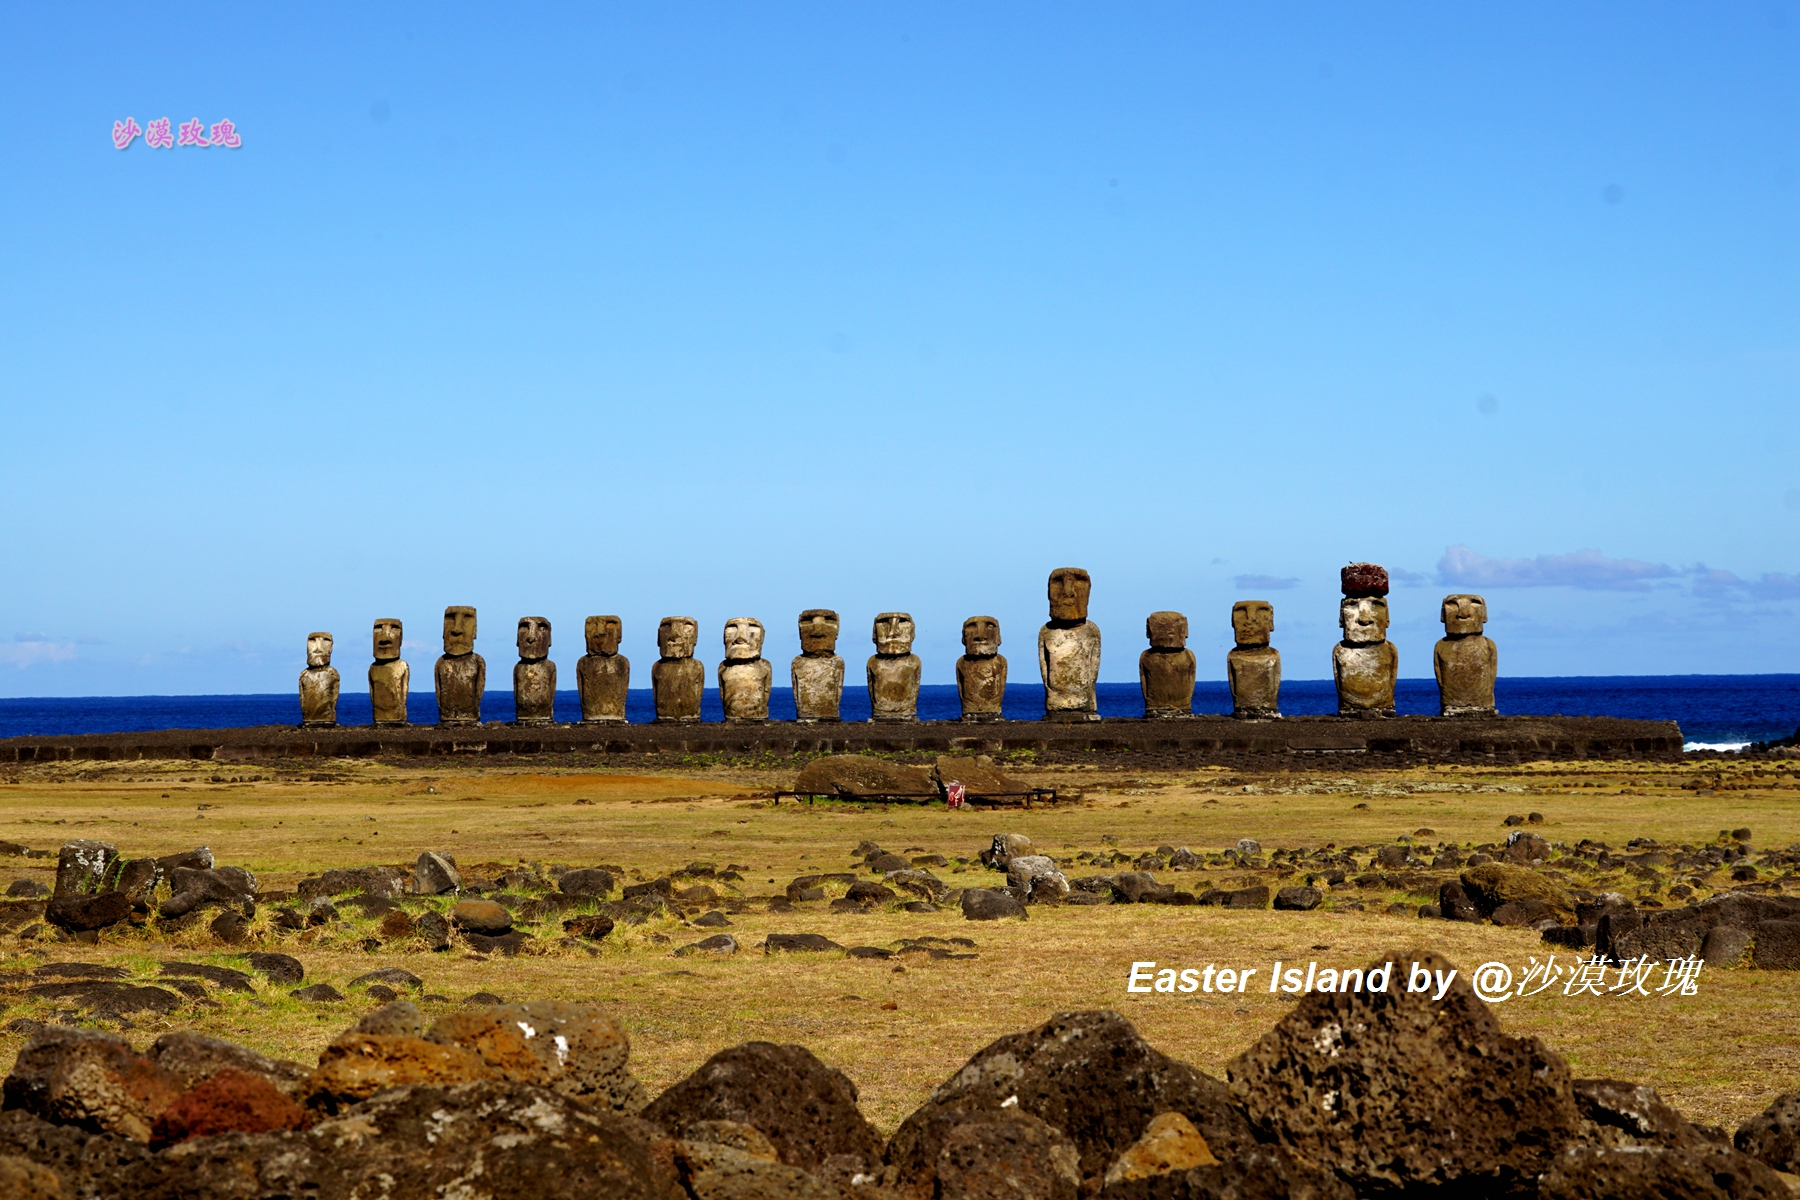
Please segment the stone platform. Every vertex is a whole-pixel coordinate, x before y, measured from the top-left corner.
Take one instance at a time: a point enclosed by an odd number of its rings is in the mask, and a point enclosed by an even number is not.
[[[873,752],[901,754],[1032,752],[1046,762],[1096,761],[1096,756],[1162,765],[1298,766],[1309,761],[1382,767],[1432,762],[1504,763],[1592,759],[1680,759],[1684,739],[1676,723],[1593,717],[1505,716],[1491,718],[1403,716],[1383,719],[1307,716],[1270,720],[1237,720],[1219,715],[1172,720],[1112,719],[1084,723],[1006,722],[964,724],[959,722],[725,725],[720,723],[520,726],[498,723],[452,728],[430,726],[312,729],[278,726],[0,739],[0,763],[157,760],[269,761],[298,759],[545,756],[577,762],[671,754],[758,757]]]

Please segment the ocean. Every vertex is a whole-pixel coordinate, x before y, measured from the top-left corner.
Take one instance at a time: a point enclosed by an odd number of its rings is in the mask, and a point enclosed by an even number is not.
[[[1501,678],[1496,697],[1500,712],[1676,720],[1690,748],[1728,748],[1794,734],[1800,725],[1800,674]],[[175,728],[211,728],[298,723],[298,693],[273,694],[0,699],[0,737],[87,734]],[[1335,693],[1331,680],[1293,680],[1282,683],[1282,711],[1297,715],[1335,712]],[[1135,683],[1101,683],[1097,692],[1103,717],[1142,717],[1142,696]],[[1400,680],[1396,705],[1401,713],[1432,715],[1437,711],[1437,689],[1433,679]],[[1039,684],[1013,684],[1007,688],[1004,709],[1010,719],[1030,720],[1043,714],[1043,690]],[[960,713],[954,685],[922,686],[918,714],[925,720],[954,719]],[[1222,680],[1197,684],[1194,705],[1196,713],[1230,712],[1229,692]],[[367,724],[371,718],[367,693],[345,693],[339,703],[339,721],[344,724]],[[867,688],[846,686],[841,713],[845,720],[867,720],[870,710]],[[508,721],[514,716],[511,692],[488,691],[482,709],[485,720]],[[416,724],[436,723],[436,702],[429,689],[411,694],[409,717]],[[631,722],[649,722],[655,714],[649,689],[630,690],[626,712]],[[555,708],[558,720],[573,722],[581,715],[576,691],[558,691]],[[774,719],[793,719],[794,709],[790,688],[775,688],[770,713]],[[717,692],[708,690],[703,701],[703,720],[722,720]]]

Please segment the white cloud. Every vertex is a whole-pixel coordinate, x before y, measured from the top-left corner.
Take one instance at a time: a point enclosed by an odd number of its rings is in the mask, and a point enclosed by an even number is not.
[[[1564,586],[1587,590],[1645,590],[1651,581],[1674,578],[1684,573],[1668,566],[1636,560],[1608,558],[1593,548],[1562,555],[1543,555],[1529,559],[1494,558],[1481,555],[1465,545],[1449,547],[1438,564],[1439,583],[1455,587],[1488,588]]]
[[[12,665],[17,668],[24,668],[40,662],[59,662],[71,660],[76,657],[76,648],[73,642],[59,642],[40,634],[19,634],[9,642],[0,642],[0,664]]]

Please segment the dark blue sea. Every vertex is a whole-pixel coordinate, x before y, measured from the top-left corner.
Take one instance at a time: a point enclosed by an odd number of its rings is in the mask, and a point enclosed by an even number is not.
[[[1792,735],[1800,725],[1800,674],[1775,675],[1501,678],[1496,691],[1502,713],[1669,719],[1677,720],[1689,745],[1728,746]],[[0,736],[84,734],[178,728],[205,728],[298,723],[297,693],[280,694],[0,699]],[[1296,715],[1335,712],[1335,693],[1331,680],[1289,680],[1281,688],[1282,711]],[[1103,683],[1098,687],[1102,716],[1142,717],[1142,698],[1136,683]],[[1434,680],[1400,680],[1396,702],[1401,713],[1434,714],[1438,708]],[[922,720],[953,719],[960,713],[954,685],[927,685],[921,689],[919,712]],[[1004,707],[1008,718],[1028,720],[1043,714],[1043,691],[1040,685],[1009,685]],[[1194,706],[1197,713],[1229,712],[1229,694],[1223,681],[1198,684]],[[339,718],[343,724],[365,724],[371,719],[368,695],[347,693],[340,699]],[[841,713],[845,720],[867,719],[870,709],[866,688],[846,686]],[[483,705],[484,720],[510,721],[514,710],[510,692],[489,691]],[[408,709],[413,723],[430,724],[437,720],[434,696],[414,690]],[[628,720],[647,723],[654,715],[650,690],[634,689],[628,694]],[[777,688],[772,695],[771,717],[793,719],[794,708],[790,689]],[[577,692],[557,693],[557,719],[574,722],[580,714]],[[703,701],[703,719],[721,720],[718,693],[708,690]]]

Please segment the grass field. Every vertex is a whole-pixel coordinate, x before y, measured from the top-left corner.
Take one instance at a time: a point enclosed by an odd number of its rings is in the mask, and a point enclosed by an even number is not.
[[[1292,998],[1265,990],[1272,961],[1349,967],[1416,947],[1439,951],[1467,971],[1488,960],[1520,968],[1548,952],[1534,932],[1387,915],[1385,905],[1424,897],[1344,886],[1314,913],[1155,906],[1033,907],[1027,921],[967,922],[959,912],[832,914],[819,902],[777,915],[763,902],[798,874],[854,870],[863,840],[907,855],[942,853],[953,865],[934,870],[954,887],[1000,880],[971,859],[998,832],[1023,832],[1052,857],[1116,848],[1135,853],[1166,844],[1212,853],[1252,836],[1266,848],[1377,846],[1428,828],[1419,842],[1467,845],[1499,840],[1505,815],[1540,812],[1551,841],[1710,843],[1725,829],[1750,826],[1759,849],[1800,843],[1800,791],[1791,772],[1712,764],[1559,764],[1499,770],[1427,769],[1375,774],[1021,768],[1022,775],[1074,799],[1050,809],[951,812],[941,807],[770,803],[793,770],[695,766],[666,774],[559,773],[553,770],[348,763],[309,777],[264,768],[139,764],[118,770],[49,767],[11,774],[0,783],[0,838],[50,850],[72,838],[102,838],[132,857],[210,845],[219,863],[246,866],[275,891],[328,867],[409,863],[424,848],[454,854],[466,876],[493,875],[515,864],[623,864],[632,880],[654,878],[698,861],[742,868],[743,880],[719,887],[742,954],[721,960],[674,956],[675,949],[716,931],[669,917],[620,928],[589,950],[542,926],[535,954],[490,959],[461,948],[436,954],[405,940],[365,950],[374,922],[360,918],[279,937],[261,909],[258,946],[300,957],[308,976],[350,993],[343,1003],[306,1004],[263,982],[252,996],[222,990],[165,1018],[132,1018],[140,1044],[169,1028],[194,1028],[304,1062],[375,1001],[346,983],[376,966],[401,965],[424,978],[428,1017],[475,993],[601,1001],[621,1018],[633,1038],[635,1069],[653,1091],[681,1077],[718,1049],[750,1038],[803,1043],[855,1079],[868,1115],[887,1132],[981,1045],[1068,1008],[1123,1010],[1156,1045],[1215,1074],[1286,1011]],[[1565,997],[1560,987],[1497,1007],[1510,1032],[1539,1034],[1577,1072],[1651,1083],[1692,1119],[1732,1126],[1800,1083],[1800,972],[1707,971],[1695,996]],[[0,973],[11,979],[47,961],[118,962],[151,976],[162,959],[244,965],[200,926],[157,945],[122,927],[89,946],[0,936]],[[768,932],[818,932],[844,945],[895,946],[901,938],[973,938],[979,958],[767,956],[756,947]],[[1134,961],[1258,969],[1242,995],[1127,994],[1125,976]],[[1192,890],[1237,880],[1298,883],[1300,878],[1217,868],[1160,876]],[[54,878],[53,859],[0,858],[0,881]],[[56,1018],[55,1005],[12,991],[0,1020]],[[1651,884],[1623,875],[1575,880],[1638,894]],[[9,1063],[24,1035],[0,1031],[0,1058]]]

